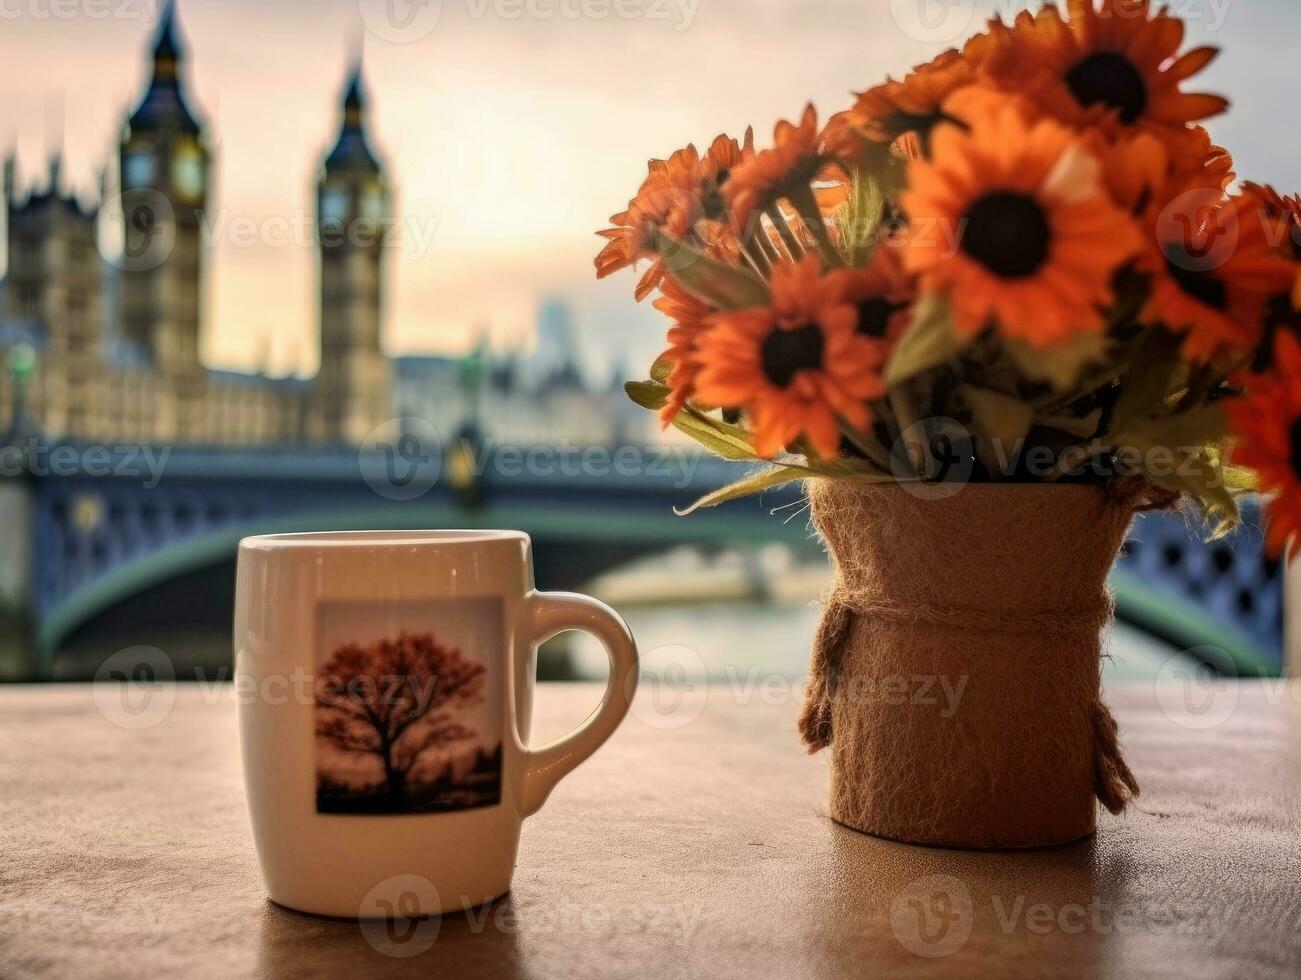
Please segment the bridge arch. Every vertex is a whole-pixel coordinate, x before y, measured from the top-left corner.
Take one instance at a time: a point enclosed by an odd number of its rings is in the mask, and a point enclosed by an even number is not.
[[[240,540],[251,535],[301,531],[390,530],[441,528],[510,528],[524,530],[534,538],[539,561],[538,580],[544,588],[569,588],[627,560],[689,544],[712,546],[781,542],[812,554],[821,551],[803,521],[784,521],[773,517],[766,508],[742,506],[679,518],[669,506],[593,513],[589,508],[532,503],[521,505],[499,503],[468,509],[448,501],[413,507],[384,506],[307,515],[269,516],[246,520],[188,536],[155,550],[127,560],[54,602],[38,623],[36,642],[39,656],[47,669],[60,644],[80,626],[122,601],[179,575],[233,559]],[[568,544],[575,545],[565,560],[568,567],[560,569],[549,552]]]

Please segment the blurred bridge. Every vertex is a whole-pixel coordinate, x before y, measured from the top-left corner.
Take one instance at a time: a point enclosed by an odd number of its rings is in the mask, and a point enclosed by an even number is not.
[[[604,570],[683,544],[717,547],[779,542],[811,555],[819,550],[799,509],[800,491],[795,485],[680,519],[672,510],[739,476],[736,464],[666,447],[475,448],[464,442],[445,453],[400,446],[401,453],[309,447],[262,449],[107,447],[66,443],[6,447],[10,455],[0,458],[0,595],[10,622],[9,637],[25,636],[38,674],[49,675],[55,653],[70,634],[103,613],[197,570],[231,563],[239,539],[250,534],[308,530],[499,527],[524,529],[534,537],[538,581],[547,589],[577,588]],[[1254,676],[1280,670],[1282,625],[1281,576],[1277,565],[1265,560],[1251,508],[1246,529],[1230,540],[1204,546],[1178,515],[1150,515],[1139,521],[1114,575],[1119,615],[1184,648],[1199,647],[1214,667]]]

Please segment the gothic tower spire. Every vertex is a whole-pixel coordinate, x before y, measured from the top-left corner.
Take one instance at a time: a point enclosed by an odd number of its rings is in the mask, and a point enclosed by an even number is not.
[[[194,438],[200,426],[199,345],[202,276],[205,258],[201,231],[206,207],[210,161],[201,125],[185,98],[182,74],[186,59],[174,0],[167,0],[150,51],[153,71],[141,100],[126,122],[120,147],[121,198],[124,231],[119,320],[123,337],[137,346],[161,374],[168,396],[160,407],[162,433],[178,439]]]
[[[129,120],[130,128],[141,131],[173,128],[195,135],[199,135],[200,127],[184,96],[180,75],[185,52],[180,38],[175,0],[168,0],[162,11],[152,50],[153,69],[150,83],[139,105]]]
[[[378,174],[381,167],[369,144],[366,130],[367,105],[361,53],[353,56],[346,79],[342,104],[342,121],[338,137],[325,162],[326,171],[348,169]]]
[[[389,223],[389,190],[381,165],[366,136],[367,101],[359,51],[351,60],[342,97],[342,121],[337,138],[325,158],[318,188],[318,238],[320,254],[320,321],[321,365],[316,385],[317,417],[324,439],[357,444],[389,415],[388,393],[391,382],[389,362],[381,350],[381,326],[383,299],[383,243]]]

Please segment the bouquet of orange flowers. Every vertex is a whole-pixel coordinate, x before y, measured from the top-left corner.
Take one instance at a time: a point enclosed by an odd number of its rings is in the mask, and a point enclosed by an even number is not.
[[[1184,24],[1147,0],[1073,0],[991,23],[965,45],[859,94],[852,106],[821,125],[811,104],[796,124],[781,121],[767,150],[720,134],[702,155],[691,145],[649,165],[649,173],[625,211],[614,216],[596,263],[598,277],[648,261],[635,293],[669,317],[668,346],[645,381],[627,385],[631,398],[724,457],[772,463],[696,503],[705,506],[812,476],[871,481],[1144,481],[1195,501],[1222,530],[1237,520],[1236,494],[1253,489],[1273,492],[1270,543],[1280,551],[1301,525],[1301,199],[1236,179],[1230,154],[1214,144],[1200,122],[1227,109],[1226,99],[1184,90],[1217,53],[1206,46],[1182,53]]]

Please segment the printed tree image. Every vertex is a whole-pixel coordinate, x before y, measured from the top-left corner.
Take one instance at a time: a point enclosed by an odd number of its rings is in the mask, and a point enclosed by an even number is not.
[[[378,757],[384,771],[387,794],[399,807],[412,769],[425,753],[474,737],[478,732],[455,720],[460,710],[481,703],[485,668],[462,657],[460,651],[440,644],[431,633],[403,634],[395,640],[384,639],[368,645],[350,643],[337,648],[322,669],[316,689],[316,734],[340,751]]]

